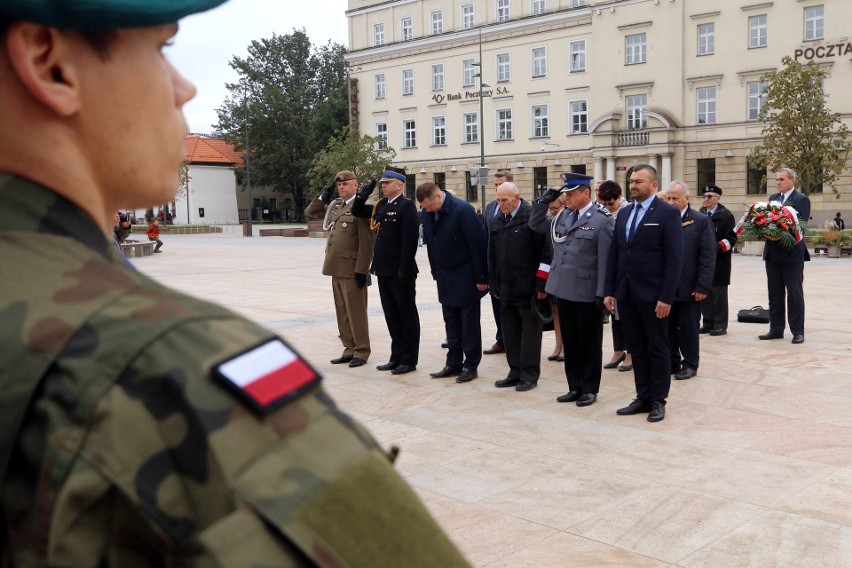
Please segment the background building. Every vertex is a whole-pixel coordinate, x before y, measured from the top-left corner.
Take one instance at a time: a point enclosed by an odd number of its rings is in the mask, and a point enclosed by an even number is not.
[[[679,177],[696,188],[713,182],[724,189],[724,203],[736,212],[766,194],[761,171],[750,170],[746,158],[760,141],[761,74],[779,67],[785,54],[804,62],[815,60],[828,72],[829,107],[852,124],[852,41],[852,2],[845,0],[612,0],[605,2],[578,0],[348,0],[350,87],[352,115],[362,133],[383,137],[397,152],[397,160],[412,174],[409,189],[427,180],[435,182],[478,204],[482,197],[470,178],[480,160],[480,136],[484,139],[485,160],[491,173],[500,168],[510,169],[526,198],[559,182],[559,173],[574,170],[624,184],[627,168],[642,162],[657,166],[662,184]],[[812,193],[812,226],[852,206],[852,177],[847,167],[836,186],[842,195]],[[480,117],[479,78],[480,49],[484,87],[483,113]],[[493,199],[492,184],[487,180],[487,200]]]

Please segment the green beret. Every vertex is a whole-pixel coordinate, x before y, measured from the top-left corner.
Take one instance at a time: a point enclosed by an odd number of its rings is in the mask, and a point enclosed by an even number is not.
[[[176,22],[185,16],[211,9],[225,2],[227,0],[0,0],[0,17],[13,21],[27,21],[62,29],[71,29],[85,31],[99,31],[126,28],[152,27]]]

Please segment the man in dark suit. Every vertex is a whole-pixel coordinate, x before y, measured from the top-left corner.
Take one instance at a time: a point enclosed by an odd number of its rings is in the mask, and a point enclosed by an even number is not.
[[[670,352],[671,370],[677,380],[691,379],[696,376],[699,365],[699,336],[700,302],[706,298],[711,289],[715,260],[716,244],[712,225],[706,215],[698,213],[689,206],[689,189],[686,183],[675,179],[666,191],[666,201],[680,211],[683,236],[683,262],[680,279],[676,290],[675,301],[670,310],[668,335]]]
[[[502,308],[500,300],[495,297],[492,290],[491,300],[495,323],[497,328],[495,343],[488,349],[482,352],[487,355],[497,354],[505,352],[505,348],[502,325],[502,319],[501,314]],[[490,248],[491,230],[495,219],[500,213],[498,202],[496,199],[487,204],[484,211],[483,216],[486,229],[486,235],[488,247]],[[504,183],[509,182],[513,182],[513,175],[510,171],[501,169],[494,174],[494,183],[495,193],[497,188]]]
[[[790,249],[785,248],[773,240],[766,240],[763,254],[767,276],[770,318],[770,327],[769,332],[758,337],[762,340],[767,340],[783,338],[787,320],[793,337],[792,344],[800,344],[804,342],[804,330],[805,308],[803,289],[803,278],[804,262],[810,260],[809,253],[803,240]],[[795,210],[803,232],[810,215],[810,199],[795,189],[796,172],[788,168],[781,168],[776,174],[775,179],[778,192],[769,197],[769,201],[776,201]]]
[[[679,211],[656,197],[658,185],[656,168],[643,164],[634,167],[629,179],[629,186],[634,202],[620,212],[617,218],[613,242],[609,251],[605,287],[605,306],[613,313],[618,308],[628,349],[633,357],[633,368],[637,397],[631,404],[618,410],[618,415],[629,415],[648,412],[648,421],[656,422],[664,419],[666,401],[671,383],[669,350],[667,339],[667,318],[673,303],[683,261],[683,237]]]
[[[707,214],[714,229],[716,245],[716,258],[711,291],[701,303],[701,308],[703,324],[698,333],[708,333],[712,336],[721,336],[727,334],[728,320],[728,289],[730,282],[733,249],[737,241],[737,235],[735,231],[736,222],[732,213],[723,205],[719,202],[723,190],[714,184],[704,187],[703,196],[703,202],[700,212]]]
[[[417,251],[419,234],[419,218],[414,202],[402,195],[406,179],[404,169],[388,166],[382,175],[380,182],[383,197],[373,208],[366,202],[375,187],[375,180],[362,186],[353,201],[352,212],[355,216],[370,219],[371,228],[377,232],[371,272],[377,276],[381,301],[391,340],[391,354],[388,363],[376,367],[380,371],[390,370],[394,374],[404,374],[415,370],[419,356],[420,322],[415,300],[415,287],[418,270],[415,257]]]
[[[488,288],[488,275],[486,257],[486,240],[481,223],[474,209],[467,203],[440,189],[436,184],[429,182],[418,186],[415,196],[422,207],[423,232],[432,274],[437,283],[439,299],[445,324],[448,347],[445,366],[442,370],[429,374],[434,378],[443,378],[457,375],[456,382],[469,382],[477,377],[477,369],[482,357],[482,348],[480,317],[480,301]]]

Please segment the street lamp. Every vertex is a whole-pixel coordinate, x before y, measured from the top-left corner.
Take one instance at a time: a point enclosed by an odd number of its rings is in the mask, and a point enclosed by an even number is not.
[[[491,86],[483,83],[482,74],[482,30],[480,27],[479,32],[479,61],[472,64],[479,68],[479,72],[475,75],[479,80],[479,126],[480,148],[480,160],[478,178],[481,194],[481,211],[484,213],[486,205],[485,191],[487,175],[487,169],[485,162],[484,112],[484,104],[483,100],[485,96],[484,88]]]
[[[246,170],[246,189],[248,198],[247,221],[247,233],[243,236],[253,237],[252,220],[252,216],[253,204],[251,191],[250,172],[250,156],[249,133],[250,127],[249,112],[247,92],[247,83],[244,87],[245,130],[246,148],[246,158],[245,162]]]

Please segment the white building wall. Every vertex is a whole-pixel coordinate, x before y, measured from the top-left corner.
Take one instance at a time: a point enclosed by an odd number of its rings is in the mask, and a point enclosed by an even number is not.
[[[175,199],[176,223],[203,224],[226,223],[236,223],[238,219],[237,202],[236,198],[237,186],[235,172],[232,168],[217,166],[190,165],[189,171],[190,178],[188,196],[180,196]],[[202,207],[204,211],[204,217],[199,212]]]

